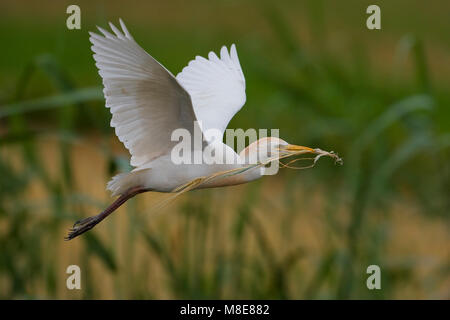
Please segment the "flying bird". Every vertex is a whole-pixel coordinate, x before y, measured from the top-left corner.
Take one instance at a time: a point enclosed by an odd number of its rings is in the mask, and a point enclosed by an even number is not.
[[[213,51],[208,54],[208,58],[198,56],[175,76],[137,44],[120,18],[121,31],[110,22],[112,33],[98,27],[101,34],[89,32],[96,65],[103,82],[106,105],[112,115],[111,124],[117,136],[131,154],[130,164],[135,168],[130,172],[118,174],[107,184],[107,188],[117,199],[100,214],[76,222],[65,239],[70,240],[91,229],[128,200],[138,194],[149,191],[166,192],[235,185],[253,181],[264,175],[265,165],[249,166],[249,159],[258,154],[260,164],[267,164],[271,159],[278,158],[291,154],[311,153],[319,156],[327,155],[339,160],[335,154],[316,149],[289,144],[283,140],[275,137],[263,138],[251,144],[238,154],[233,149],[222,142],[224,132],[230,120],[242,107],[246,101],[245,80],[234,43],[228,50],[224,45],[217,56]],[[224,163],[176,164],[171,158],[171,152],[178,142],[171,139],[172,131],[183,128],[193,135],[196,129],[203,133],[210,129],[217,130],[219,137],[213,140],[204,139],[199,146],[192,145],[192,152],[203,151],[207,148],[228,157],[234,161]],[[262,144],[266,149],[261,156]],[[224,172],[235,172],[232,174],[221,174]],[[219,175],[220,179],[212,179]]]

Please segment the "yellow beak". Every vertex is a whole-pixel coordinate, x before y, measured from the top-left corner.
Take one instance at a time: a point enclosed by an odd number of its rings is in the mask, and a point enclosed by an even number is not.
[[[295,145],[289,144],[286,146],[285,147],[287,151],[302,151],[311,152],[315,152],[315,150],[311,148],[302,146]]]

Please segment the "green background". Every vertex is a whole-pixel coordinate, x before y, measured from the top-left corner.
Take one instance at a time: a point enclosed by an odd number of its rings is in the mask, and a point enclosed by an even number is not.
[[[1,1],[0,10],[0,298],[123,298],[194,298],[348,299],[449,298],[450,273],[448,220],[450,207],[450,58],[450,3],[446,1],[285,1],[81,1],[81,30],[66,29],[66,9],[73,1]],[[331,160],[321,159],[314,169],[299,171],[284,169],[275,177],[266,177],[249,185],[191,192],[154,215],[151,211],[152,202],[165,195],[140,195],[89,233],[68,243],[62,240],[73,221],[99,212],[112,200],[103,188],[112,174],[129,169],[127,151],[116,141],[102,94],[101,81],[94,64],[87,31],[95,31],[96,25],[106,28],[108,20],[116,24],[121,17],[138,43],[176,75],[193,58],[235,43],[246,79],[247,104],[230,123],[229,128],[280,128],[280,137],[295,144],[337,151],[344,159],[344,167],[334,166]],[[66,287],[66,267],[72,263],[82,267],[82,290],[69,291]],[[366,268],[373,263],[382,267],[382,290],[368,290]],[[381,9],[381,30],[366,29],[366,7],[377,3]]]

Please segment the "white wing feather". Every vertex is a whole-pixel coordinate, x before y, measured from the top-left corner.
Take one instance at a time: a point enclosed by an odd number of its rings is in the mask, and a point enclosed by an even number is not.
[[[103,36],[90,32],[90,40],[93,45],[94,58],[104,85],[104,95],[106,99],[106,105],[110,110],[112,114],[111,126],[115,128],[116,135],[130,152],[132,166],[139,167],[160,156],[170,151],[177,142],[171,141],[171,133],[178,128],[187,128],[192,134],[196,119],[190,96],[171,73],[139,46],[128,31],[121,19],[120,21],[122,32],[110,23],[111,28],[114,34],[99,28]]]
[[[197,119],[202,123],[202,128],[203,132],[209,129],[218,129],[223,134],[231,118],[241,109],[244,104],[246,99],[245,88],[245,79],[238,58],[235,45],[233,43],[229,53],[225,45],[220,52],[220,60],[214,52],[209,52],[208,59],[198,56],[187,65],[176,77],[180,84],[189,92]]]

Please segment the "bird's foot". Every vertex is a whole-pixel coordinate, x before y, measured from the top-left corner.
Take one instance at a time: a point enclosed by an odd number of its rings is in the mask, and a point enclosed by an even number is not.
[[[68,237],[64,237],[66,241],[70,240],[88,231],[94,227],[99,221],[97,216],[93,216],[91,217],[85,218],[77,221],[69,231]]]

